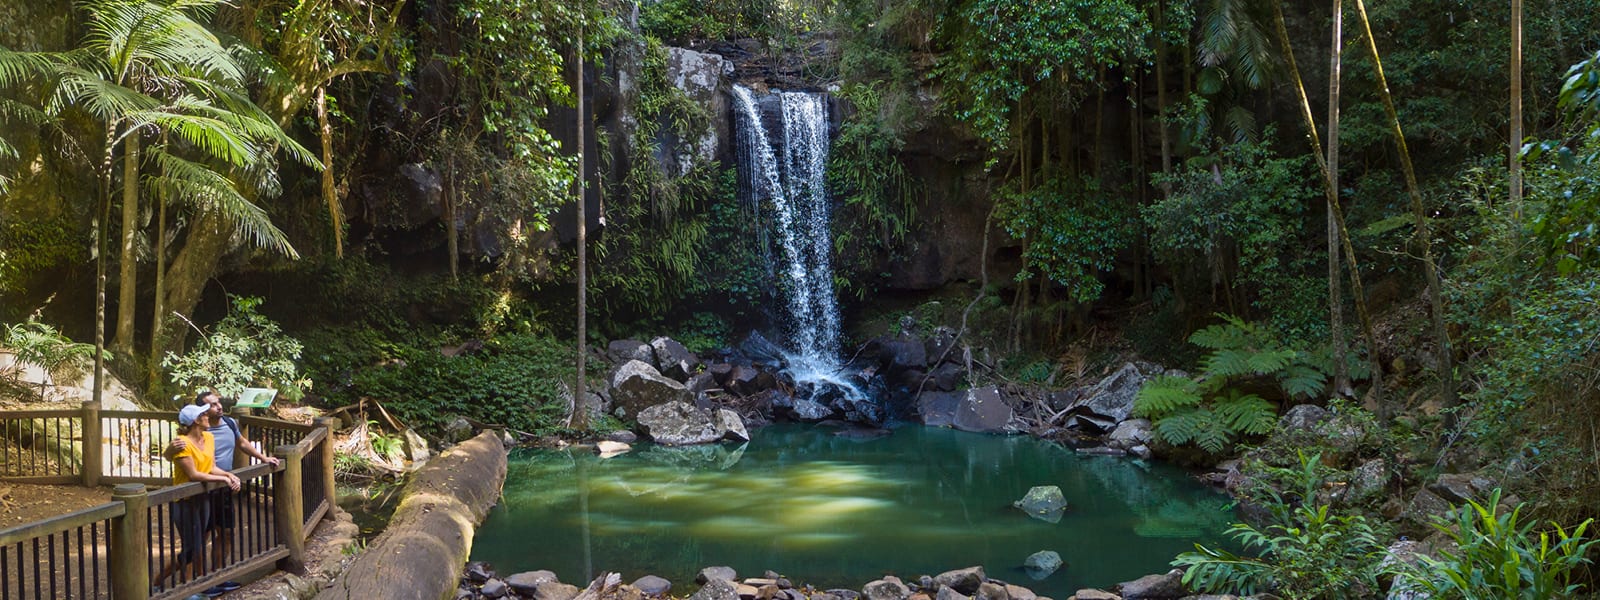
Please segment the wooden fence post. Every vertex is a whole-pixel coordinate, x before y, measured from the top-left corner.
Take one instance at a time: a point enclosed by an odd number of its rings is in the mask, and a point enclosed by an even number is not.
[[[329,509],[328,515],[330,518],[337,505],[337,492],[335,486],[335,476],[334,433],[342,422],[338,418],[324,417],[315,420],[316,424],[326,428],[327,433],[322,442],[321,452],[323,485]]]
[[[111,595],[119,600],[147,600],[150,594],[149,549],[147,545],[148,535],[148,493],[143,483],[118,484],[114,489],[113,500],[125,504],[125,514],[112,520],[109,533],[110,537],[107,559],[107,564],[112,566],[110,575]]]
[[[103,447],[104,441],[101,428],[100,405],[93,401],[85,401],[82,405],[82,453],[82,480],[85,487],[94,488],[98,486],[103,466]]]
[[[275,448],[274,454],[281,460],[282,470],[274,474],[274,506],[279,541],[288,549],[289,555],[278,562],[278,569],[298,575],[305,575],[304,510],[302,492],[303,483],[302,479],[304,451],[296,445],[282,445]]]

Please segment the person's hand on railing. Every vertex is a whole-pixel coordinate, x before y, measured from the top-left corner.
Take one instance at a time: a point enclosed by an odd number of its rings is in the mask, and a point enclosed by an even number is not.
[[[231,490],[237,492],[241,486],[241,481],[237,476],[230,472],[231,473],[226,473],[226,479]]]

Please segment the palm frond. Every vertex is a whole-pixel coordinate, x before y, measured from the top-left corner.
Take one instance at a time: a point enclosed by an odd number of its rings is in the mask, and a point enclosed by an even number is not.
[[[243,166],[256,157],[258,150],[250,139],[224,121],[208,116],[178,113],[165,110],[148,110],[131,114],[126,118],[139,125],[153,125],[176,136],[210,156],[236,166]]]
[[[215,211],[233,224],[236,233],[249,239],[253,245],[275,251],[291,258],[300,257],[284,233],[273,224],[264,209],[252,203],[239,192],[235,182],[205,165],[176,156],[162,149],[155,149],[150,154],[162,174],[148,179],[147,185],[166,190],[171,198],[188,203],[197,209]]]

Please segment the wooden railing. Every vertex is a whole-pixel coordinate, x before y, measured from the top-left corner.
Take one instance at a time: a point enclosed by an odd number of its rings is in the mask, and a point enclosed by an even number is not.
[[[222,484],[194,482],[171,487],[171,464],[159,455],[176,434],[171,413],[142,411],[102,411],[88,402],[79,410],[0,412],[0,480],[37,483],[118,483],[110,503],[33,523],[0,530],[0,598],[112,598],[130,600],[181,598],[248,573],[274,568],[304,574],[304,540],[334,505],[332,432],[336,419],[320,419],[313,426],[256,417],[238,418],[245,437],[258,440],[281,460],[278,466],[261,463],[235,469],[242,488],[230,495],[233,527],[214,537],[210,532],[196,555],[194,571],[173,567],[184,548],[174,524],[200,503],[211,502],[204,495],[226,487]],[[151,581],[166,571],[173,574],[162,581]],[[167,486],[149,492],[148,486]]]

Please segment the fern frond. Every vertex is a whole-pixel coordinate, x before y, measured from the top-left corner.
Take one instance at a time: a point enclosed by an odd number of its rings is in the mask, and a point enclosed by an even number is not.
[[[1166,375],[1161,375],[1146,381],[1135,398],[1134,413],[1142,417],[1158,418],[1179,408],[1197,406],[1203,399],[1196,388],[1195,382],[1188,378]]]
[[[1210,411],[1195,408],[1191,408],[1165,416],[1154,423],[1155,432],[1166,442],[1174,446],[1192,443],[1206,426],[1206,422],[1212,418]]]
[[[1202,360],[1202,367],[1207,377],[1224,378],[1255,374],[1251,364],[1252,351],[1240,349],[1221,349]]]
[[[1190,335],[1189,342],[1202,347],[1215,350],[1243,348],[1249,344],[1253,328],[1249,325],[1226,315],[1220,315],[1229,322],[1209,326],[1197,331]]]
[[[1325,391],[1327,383],[1327,375],[1317,369],[1305,364],[1291,364],[1278,374],[1280,385],[1285,393],[1290,396],[1317,397]]]
[[[1231,446],[1234,432],[1222,418],[1210,411],[1204,411],[1206,414],[1204,419],[1196,421],[1200,426],[1196,431],[1194,437],[1194,444],[1210,454],[1219,454],[1225,451]]]
[[[1264,375],[1274,374],[1288,366],[1298,353],[1293,350],[1279,349],[1256,353],[1249,356],[1247,360],[1249,367],[1255,374]]]
[[[1239,394],[1235,392],[1218,400],[1212,409],[1231,430],[1253,435],[1261,435],[1271,432],[1277,421],[1277,415],[1273,404],[1254,394]]]

